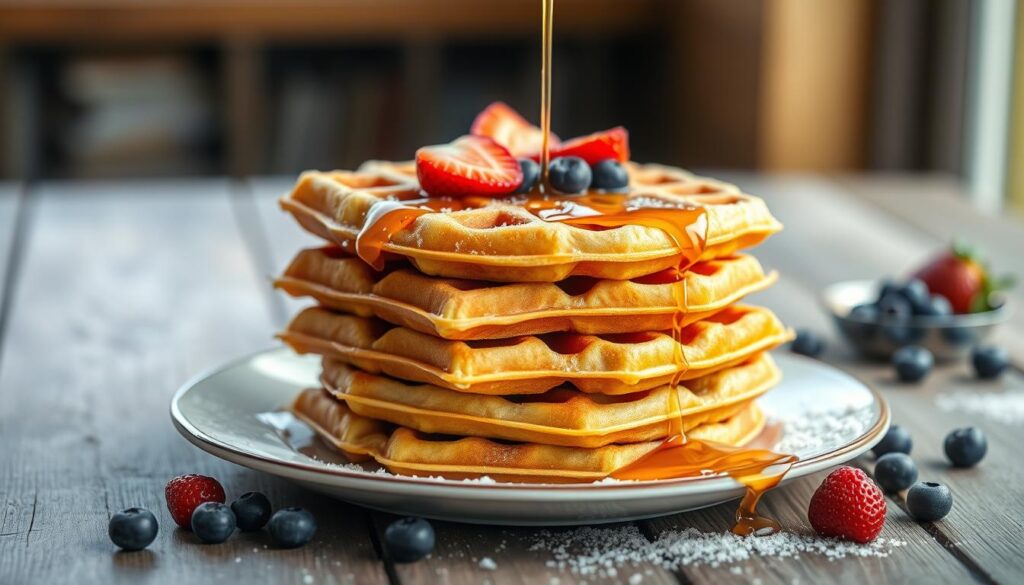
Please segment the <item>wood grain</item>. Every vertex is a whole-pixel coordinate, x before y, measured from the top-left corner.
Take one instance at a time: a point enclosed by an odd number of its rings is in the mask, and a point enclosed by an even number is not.
[[[256,277],[233,219],[225,181],[202,182],[97,184],[87,187],[45,186],[32,196],[36,204],[26,239],[21,274],[15,287],[9,328],[0,371],[0,500],[4,505],[0,527],[0,583],[208,582],[216,579],[302,583],[309,573],[320,583],[386,582],[385,571],[374,550],[364,512],[205,455],[176,434],[168,420],[167,404],[176,387],[198,371],[237,355],[271,345],[269,309],[257,288],[266,284]],[[276,505],[299,504],[313,510],[322,525],[316,543],[295,552],[269,549],[266,532],[236,536],[223,545],[199,546],[190,533],[175,529],[163,503],[162,490],[169,477],[190,471],[219,477],[231,497],[252,489],[265,491]],[[162,532],[147,552],[117,553],[105,534],[110,513],[135,504],[157,513]]]
[[[13,253],[17,231],[16,226],[18,221],[21,204],[21,184],[13,182],[0,182],[0,334],[2,336],[4,316],[6,312],[4,300],[7,290],[6,286],[11,257]]]
[[[985,393],[1024,387],[1024,378],[1012,372],[997,383],[975,381],[967,363],[940,364],[923,385],[907,385],[896,382],[890,366],[862,360],[836,338],[823,312],[815,309],[814,292],[829,282],[846,278],[901,274],[946,242],[914,229],[900,219],[858,198],[834,182],[803,177],[758,180],[733,177],[752,192],[761,193],[778,216],[788,229],[758,249],[758,256],[784,273],[783,281],[795,284],[784,296],[778,296],[779,286],[762,294],[785,322],[827,334],[830,347],[825,359],[877,387],[892,405],[894,422],[910,430],[915,440],[913,455],[919,467],[920,479],[943,482],[952,489],[956,501],[953,513],[941,522],[923,527],[953,554],[975,570],[975,578],[1014,582],[1024,568],[1024,552],[1016,545],[1017,519],[1024,510],[1017,488],[1024,480],[1017,450],[1024,435],[1021,425],[1006,425],[966,412],[945,412],[937,407],[935,399],[939,394],[961,390]],[[941,447],[944,436],[954,428],[971,425],[982,427],[989,439],[989,453],[984,462],[974,470],[960,470],[948,467]],[[1001,330],[999,339],[1018,344],[1024,331],[1010,323]],[[972,211],[965,206],[948,212],[970,225]],[[1024,231],[1014,245],[1024,249]],[[901,197],[901,192],[893,190],[893,198]]]

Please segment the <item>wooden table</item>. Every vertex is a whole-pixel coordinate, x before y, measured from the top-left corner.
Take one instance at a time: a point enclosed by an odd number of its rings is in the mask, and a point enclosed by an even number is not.
[[[271,291],[268,281],[299,247],[313,242],[277,210],[273,198],[290,184],[290,179],[231,182],[222,180],[0,185],[0,352],[0,583],[199,583],[203,582],[364,583],[576,583],[580,578],[545,566],[543,554],[528,550],[531,530],[435,523],[439,542],[432,558],[415,564],[395,564],[380,555],[380,534],[391,518],[318,496],[277,479],[223,462],[194,449],[172,429],[166,409],[171,395],[190,375],[240,354],[276,345],[271,336],[299,305]],[[944,178],[764,176],[727,176],[767,200],[788,229],[757,250],[764,263],[783,272],[780,283],[758,297],[790,324],[827,333],[830,344],[824,359],[879,387],[893,406],[894,421],[912,430],[921,477],[948,483],[957,500],[946,520],[925,526],[908,519],[899,499],[891,499],[884,535],[906,541],[891,557],[835,560],[809,555],[797,559],[755,558],[734,568],[688,567],[674,574],[654,568],[642,583],[739,582],[786,583],[969,582],[1020,583],[1024,573],[1024,546],[1020,542],[1024,472],[1019,451],[1024,429],[965,413],[947,413],[934,406],[936,394],[958,389],[993,391],[1024,387],[1024,321],[1020,315],[999,331],[999,341],[1011,347],[1018,369],[997,382],[977,383],[964,362],[940,367],[920,386],[898,385],[888,366],[861,362],[837,341],[814,296],[823,285],[841,279],[903,273],[957,233],[985,245],[998,268],[1024,275],[1024,226],[1008,219],[979,216],[958,199],[956,184]],[[300,504],[315,512],[321,527],[314,544],[290,552],[268,548],[265,534],[242,534],[219,546],[194,546],[192,534],[174,529],[161,495],[169,477],[192,472],[217,476],[231,494],[262,489],[277,505]],[[110,513],[137,504],[153,510],[161,521],[161,534],[145,553],[117,553],[105,534]],[[991,444],[987,459],[975,470],[951,470],[944,461],[940,443],[947,430],[972,423],[985,428]],[[764,509],[794,530],[807,530],[806,504],[823,475],[816,474],[767,495]],[[648,538],[681,526],[723,532],[735,507],[726,505],[639,523]],[[480,569],[477,561],[487,555],[497,563],[494,572]],[[870,457],[856,462],[870,471]]]

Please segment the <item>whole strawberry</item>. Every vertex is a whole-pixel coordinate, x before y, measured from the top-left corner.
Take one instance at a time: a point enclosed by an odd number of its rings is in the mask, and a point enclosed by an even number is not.
[[[176,477],[168,482],[165,489],[165,496],[168,509],[174,521],[182,528],[190,529],[192,513],[201,503],[212,502],[224,503],[226,499],[224,489],[216,479],[206,476],[194,474],[189,474]]]
[[[978,253],[962,243],[957,242],[948,250],[943,252],[915,273],[914,277],[924,281],[931,293],[941,295],[949,301],[954,312],[960,314],[989,310],[993,308],[990,304],[992,293],[1012,286],[1012,281],[1006,278],[1002,279],[993,278]]]
[[[846,466],[837,469],[828,475],[812,496],[808,510],[808,519],[817,533],[826,537],[835,537],[860,543],[866,543],[876,538],[881,531],[885,521],[886,505],[882,491],[862,470]]]

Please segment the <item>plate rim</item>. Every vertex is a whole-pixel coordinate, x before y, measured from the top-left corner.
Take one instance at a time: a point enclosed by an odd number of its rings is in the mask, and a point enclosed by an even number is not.
[[[446,490],[454,489],[474,493],[504,491],[517,492],[530,491],[548,494],[608,493],[638,490],[650,491],[659,488],[673,488],[686,487],[698,491],[715,491],[743,485],[725,474],[684,478],[606,483],[524,483],[502,482],[488,483],[358,472],[335,466],[287,461],[247,451],[210,436],[189,422],[178,405],[184,396],[202,382],[264,354],[289,352],[285,347],[272,347],[247,353],[204,369],[191,377],[177,389],[171,399],[169,411],[175,429],[189,442],[212,455],[249,467],[248,462],[256,462],[259,468],[286,468],[290,471],[318,477],[349,480],[393,488],[413,486]],[[797,461],[786,475],[783,482],[829,467],[827,461],[853,452],[852,458],[866,451],[879,441],[891,423],[891,410],[883,395],[873,385],[850,373],[825,362],[795,354],[788,354],[787,358],[823,366],[850,378],[865,387],[879,406],[879,415],[872,425],[857,437],[839,448]]]

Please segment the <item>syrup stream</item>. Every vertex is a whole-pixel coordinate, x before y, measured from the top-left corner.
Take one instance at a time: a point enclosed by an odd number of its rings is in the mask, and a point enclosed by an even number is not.
[[[551,94],[552,76],[553,22],[554,0],[542,0],[542,57],[541,80],[541,116],[542,144],[539,163],[541,170],[538,188],[541,193],[546,192],[548,185],[548,170],[550,159]]]
[[[706,212],[701,207],[680,207],[674,203],[616,194],[590,193],[577,196],[546,195],[548,183],[551,90],[551,65],[554,0],[542,0],[542,44],[541,127],[543,135],[540,159],[541,177],[535,190],[524,200],[501,202],[520,206],[544,221],[564,223],[585,229],[599,230],[631,225],[639,225],[660,229],[670,237],[679,251],[679,264],[666,276],[677,283],[672,291],[678,306],[673,318],[672,335],[677,344],[674,359],[677,369],[670,383],[668,411],[670,415],[668,438],[648,455],[611,473],[610,477],[626,480],[650,480],[695,477],[724,473],[746,486],[746,492],[738,507],[733,532],[741,535],[770,533],[780,529],[778,522],[757,514],[756,506],[762,495],[780,482],[797,458],[767,450],[733,447],[685,438],[677,387],[688,366],[681,341],[687,306],[684,274],[703,254],[708,226]],[[356,251],[359,257],[379,270],[384,267],[383,248],[394,234],[407,228],[420,216],[445,210],[455,211],[478,208],[496,203],[493,199],[470,196],[458,199],[426,197],[397,201],[380,201],[371,207],[356,241]]]

